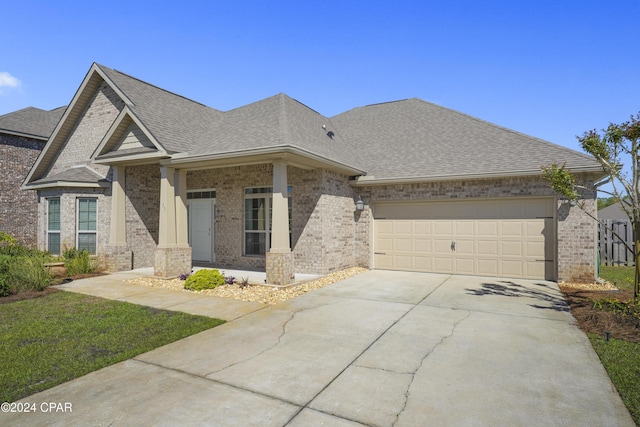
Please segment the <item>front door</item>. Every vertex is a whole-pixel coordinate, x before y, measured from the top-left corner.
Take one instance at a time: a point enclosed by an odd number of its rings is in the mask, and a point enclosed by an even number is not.
[[[211,199],[204,199],[200,200],[189,200],[189,239],[192,250],[192,259],[195,261],[214,262],[213,254],[214,214],[215,200]]]

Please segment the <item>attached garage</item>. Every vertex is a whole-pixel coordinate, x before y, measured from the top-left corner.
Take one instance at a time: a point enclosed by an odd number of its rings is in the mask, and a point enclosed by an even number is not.
[[[417,202],[378,202],[373,205],[374,223],[374,268],[383,269],[532,279],[555,280],[556,276],[554,198],[509,198],[507,199]]]

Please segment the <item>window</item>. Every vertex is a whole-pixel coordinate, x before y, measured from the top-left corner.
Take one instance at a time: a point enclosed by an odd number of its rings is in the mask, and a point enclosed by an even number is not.
[[[77,215],[77,249],[86,249],[90,254],[95,255],[96,251],[97,209],[97,199],[89,198],[78,198]]]
[[[272,198],[272,187],[260,187],[258,188],[249,188],[245,189],[245,237],[244,241],[245,255],[265,255],[266,251],[270,249],[272,209],[271,210]],[[288,208],[290,240],[291,242],[291,186],[288,186]]]
[[[47,250],[54,255],[60,255],[60,199],[58,198],[47,199],[48,204],[47,208]]]

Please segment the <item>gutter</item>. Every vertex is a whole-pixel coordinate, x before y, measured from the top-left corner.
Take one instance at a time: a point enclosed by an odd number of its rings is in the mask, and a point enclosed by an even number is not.
[[[283,159],[288,155],[300,156],[310,160],[328,165],[334,168],[348,171],[352,175],[366,175],[366,171],[327,158],[293,146],[287,145],[281,146],[253,149],[249,149],[236,151],[196,156],[191,156],[187,153],[179,153],[172,156],[170,160],[161,163],[168,165],[185,165],[191,163],[221,160],[225,160],[253,156],[263,156],[267,157],[264,161]]]
[[[377,178],[373,175],[365,176],[361,176],[349,183],[353,186],[380,185],[389,184],[400,184],[422,182],[435,182],[459,180],[485,179],[500,178],[506,178],[526,176],[542,176],[541,170],[537,169],[533,170],[527,170],[491,173],[485,174],[467,174],[445,175],[423,176],[401,177]],[[574,173],[591,173],[602,172],[602,168],[598,167],[586,167],[569,169]]]

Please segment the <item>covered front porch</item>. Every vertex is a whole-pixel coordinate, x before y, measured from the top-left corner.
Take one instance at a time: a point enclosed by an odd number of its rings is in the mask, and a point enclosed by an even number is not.
[[[204,169],[183,168],[179,169],[165,165],[159,165],[159,191],[157,217],[157,234],[153,239],[156,244],[153,250],[153,268],[155,276],[169,278],[188,273],[192,270],[192,261],[202,261],[208,266],[213,266],[215,262],[234,267],[252,266],[264,272],[265,278],[259,278],[260,282],[282,286],[294,283],[296,279],[293,254],[291,249],[287,167],[287,162],[272,162],[252,181],[233,180],[231,188],[227,178],[209,179],[205,186],[212,187],[221,187],[223,195],[234,198],[233,203],[227,202],[224,196],[220,207],[216,207],[216,191],[207,191],[210,202],[203,204],[201,199],[189,200],[188,191],[194,191],[201,197],[200,185],[198,178],[202,173],[194,177],[193,173]],[[109,243],[106,249],[106,257],[109,271],[118,271],[131,269],[134,248],[130,241],[132,232],[127,232],[128,210],[132,210],[125,178],[127,165],[113,165]],[[247,184],[268,185],[268,208],[262,207],[260,224],[263,228],[250,233],[246,230],[252,226],[243,209]],[[252,250],[253,240],[263,252]],[[199,211],[195,209],[203,206],[209,210]],[[193,181],[188,190],[187,181]],[[267,180],[266,169],[271,172]],[[216,212],[223,212],[217,219]],[[220,234],[214,242],[214,234]],[[244,258],[240,263],[237,258]]]

